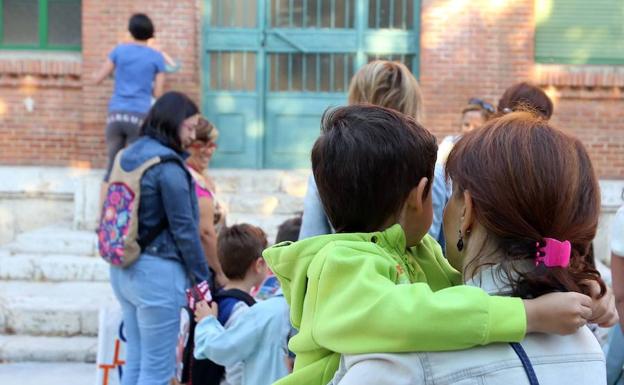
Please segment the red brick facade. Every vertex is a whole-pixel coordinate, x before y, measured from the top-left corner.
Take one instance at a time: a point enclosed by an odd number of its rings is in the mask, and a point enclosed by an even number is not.
[[[521,80],[531,80],[543,86],[555,101],[554,123],[561,128],[579,136],[589,148],[598,174],[603,178],[624,179],[624,95],[624,67],[538,65],[534,63],[534,0],[484,0],[462,1],[422,0],[420,77],[426,102],[426,126],[441,137],[455,131],[459,125],[459,111],[469,97],[476,96],[495,102],[507,86]],[[89,85],[89,79],[112,47],[124,37],[127,18],[132,12],[145,11],[153,18],[160,43],[171,55],[182,62],[182,71],[167,77],[166,88],[180,90],[189,94],[197,101],[200,97],[200,0],[141,0],[132,2],[124,0],[83,0],[83,55],[37,54],[27,57],[0,50],[0,165],[68,165],[90,167],[103,167],[105,160],[104,137],[104,121],[112,84],[109,80],[102,86]],[[34,102],[34,111],[27,112],[24,100],[30,97]]]

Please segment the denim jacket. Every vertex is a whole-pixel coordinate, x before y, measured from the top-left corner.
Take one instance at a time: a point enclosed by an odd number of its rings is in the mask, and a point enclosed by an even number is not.
[[[175,155],[179,157],[180,162],[170,161],[157,164],[146,171],[141,180],[141,191],[139,211],[139,238],[144,237],[166,217],[169,226],[162,232],[145,248],[144,252],[159,257],[178,260],[185,265],[188,273],[193,275],[197,281],[209,280],[211,275],[202,248],[199,233],[199,211],[192,178],[184,165],[183,154],[177,152],[153,138],[144,136],[131,145],[124,152],[121,159],[121,167],[127,171],[135,169],[149,159],[156,156]]]
[[[310,175],[308,181],[306,194],[304,200],[304,209],[302,219],[302,223],[298,239],[301,240],[315,236],[334,233],[332,229],[323,207],[313,175]]]

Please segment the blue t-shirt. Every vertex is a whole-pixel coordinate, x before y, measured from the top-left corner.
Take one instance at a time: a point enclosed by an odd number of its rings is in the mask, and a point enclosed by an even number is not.
[[[109,59],[114,63],[115,67],[114,75],[115,79],[114,91],[109,104],[109,111],[122,111],[146,114],[150,108],[153,89],[153,82],[157,73],[165,71],[165,61],[163,55],[159,52],[145,45],[135,44],[130,43],[117,45],[109,55]]]

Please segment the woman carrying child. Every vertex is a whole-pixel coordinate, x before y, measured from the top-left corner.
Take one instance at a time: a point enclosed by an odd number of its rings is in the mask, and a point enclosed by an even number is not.
[[[291,309],[290,318],[299,332],[288,345],[297,356],[293,373],[280,381],[280,385],[325,385],[331,381],[339,366],[342,355],[382,352],[443,351],[462,349],[499,342],[520,342],[531,332],[573,334],[589,320],[601,322],[601,313],[608,309],[607,316],[615,313],[611,302],[599,311],[592,308],[594,300],[580,292],[558,292],[527,299],[489,295],[479,287],[460,286],[462,277],[442,255],[439,245],[427,233],[432,221],[431,182],[437,149],[435,137],[411,118],[390,109],[368,105],[355,105],[329,110],[323,117],[321,135],[312,148],[312,167],[322,203],[336,233],[307,239],[291,244],[279,244],[262,253],[280,282]],[[595,294],[597,284],[588,283],[585,292]],[[528,184],[529,188],[540,190],[542,186]],[[541,215],[554,216],[555,212],[547,211]],[[469,243],[464,230],[462,242]],[[593,180],[584,180],[583,187]],[[557,233],[543,236],[559,237]],[[491,177],[497,174],[479,173]]]
[[[579,140],[549,125],[547,121],[528,112],[514,112],[489,122],[479,130],[465,134],[456,144],[449,156],[446,168],[455,188],[444,214],[444,228],[447,235],[447,256],[452,264],[463,272],[463,278],[467,285],[481,288],[490,294],[528,299],[555,292],[576,292],[590,295],[598,285],[602,296],[607,290],[598,272],[586,263],[585,256],[596,233],[600,209],[599,186],[586,150]],[[333,384],[343,385],[366,384],[518,384],[606,384],[604,356],[596,339],[588,328],[579,324],[579,330],[569,335],[529,334],[518,344],[497,343],[464,351],[427,353],[345,355]],[[593,315],[592,321],[606,325],[615,323],[614,314],[607,313]]]

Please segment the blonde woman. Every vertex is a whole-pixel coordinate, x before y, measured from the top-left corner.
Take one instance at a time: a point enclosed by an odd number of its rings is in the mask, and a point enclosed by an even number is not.
[[[215,188],[214,183],[206,174],[211,159],[217,147],[216,142],[219,134],[214,125],[205,119],[200,118],[196,131],[196,137],[188,149],[190,155],[186,161],[189,170],[195,182],[195,190],[198,200],[200,219],[199,227],[202,244],[208,264],[213,272],[216,286],[221,287],[226,285],[228,281],[217,257],[217,232],[216,227],[224,217],[215,199]]]
[[[376,60],[361,67],[351,80],[348,95],[348,101],[349,105],[364,103],[372,104],[390,108],[410,116],[421,122],[424,115],[422,94],[417,80],[408,68],[403,63],[381,60]],[[310,175],[306,196],[304,202],[304,211],[299,239],[309,238],[313,236],[332,233],[332,229],[321,204],[314,179]]]

